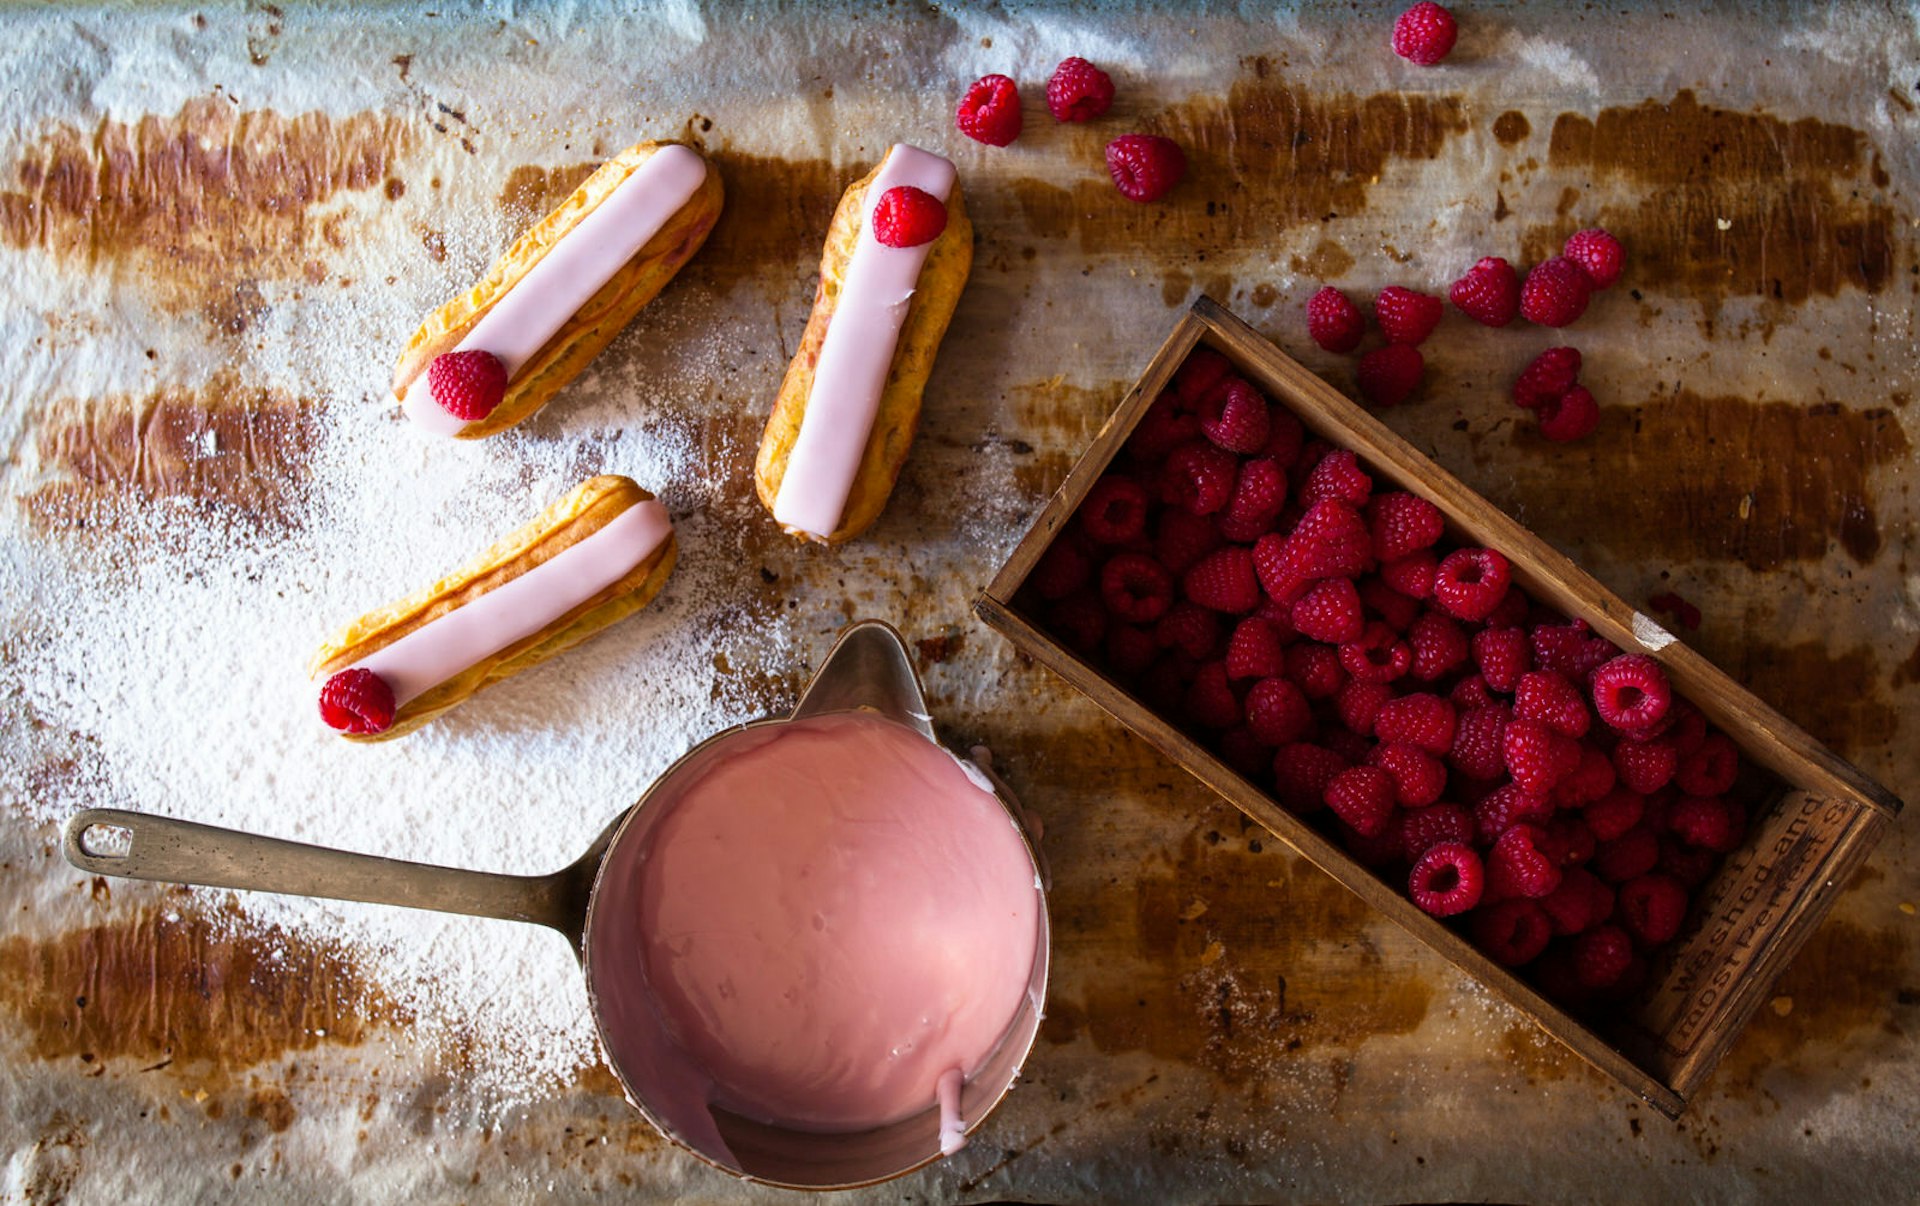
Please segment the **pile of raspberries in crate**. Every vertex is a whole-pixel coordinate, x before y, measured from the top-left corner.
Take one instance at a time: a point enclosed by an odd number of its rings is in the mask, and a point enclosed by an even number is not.
[[[1498,550],[1452,545],[1439,510],[1424,497],[1379,487],[1353,453],[1310,438],[1301,424],[1203,346],[1187,359],[1027,581],[1023,605],[1052,632],[1293,812],[1313,819],[1357,859],[1504,965],[1523,968],[1547,994],[1573,1008],[1619,1000],[1645,981],[1651,956],[1679,932],[1694,890],[1744,838],[1751,787],[1734,744],[1672,690],[1662,667],[1541,606],[1510,582],[1510,564]]]

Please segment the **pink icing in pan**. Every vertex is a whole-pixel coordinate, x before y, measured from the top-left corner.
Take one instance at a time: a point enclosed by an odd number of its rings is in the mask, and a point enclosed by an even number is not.
[[[894,145],[865,194],[862,226],[820,351],[801,424],[773,509],[774,518],[789,530],[823,540],[838,527],[877,415],[901,330],[932,242],[909,248],[891,248],[871,235],[872,209],[890,188],[914,186],[946,202],[957,174],[947,159],[905,144]]]
[[[704,182],[708,168],[702,156],[684,146],[666,145],[655,152],[546,254],[479,319],[453,351],[484,350],[500,359],[511,381],[554,334],[687,203]],[[409,418],[435,434],[454,435],[468,425],[434,403],[423,374],[414,384],[402,405]]]

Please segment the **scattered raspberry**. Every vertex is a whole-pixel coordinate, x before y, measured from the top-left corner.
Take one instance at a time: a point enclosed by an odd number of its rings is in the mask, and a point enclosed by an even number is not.
[[[1082,590],[1054,604],[1049,614],[1050,627],[1075,651],[1090,656],[1102,646],[1109,621],[1105,606],[1093,590]]]
[[[1456,734],[1457,718],[1452,704],[1432,693],[1416,693],[1399,697],[1382,706],[1375,719],[1375,734],[1381,742],[1407,742],[1432,753],[1444,755],[1450,750]]]
[[[1284,647],[1278,630],[1269,622],[1256,615],[1240,620],[1229,638],[1224,661],[1230,679],[1263,678],[1284,673]]]
[[[1618,777],[1609,756],[1600,749],[1590,745],[1582,746],[1579,764],[1574,771],[1557,784],[1552,793],[1552,800],[1558,808],[1580,808],[1599,801],[1613,791]]]
[[[1638,794],[1624,789],[1616,789],[1583,809],[1583,817],[1599,841],[1611,841],[1629,832],[1639,824],[1644,812],[1644,798]]]
[[[1195,406],[1233,373],[1232,365],[1222,354],[1209,347],[1197,346],[1176,370],[1173,381],[1174,390],[1180,400],[1190,407]]]
[[[1219,532],[1230,539],[1250,543],[1269,531],[1288,500],[1288,483],[1284,468],[1271,457],[1258,456],[1242,461],[1229,502],[1219,516]]]
[[[1522,675],[1514,693],[1514,712],[1517,717],[1540,722],[1565,737],[1576,738],[1584,736],[1590,727],[1591,716],[1581,693],[1561,676],[1550,671],[1537,671]]]
[[[1438,560],[1431,550],[1423,551],[1380,565],[1381,580],[1397,592],[1415,599],[1426,599],[1431,597],[1438,564]]]
[[[1186,705],[1188,715],[1196,723],[1209,728],[1220,729],[1230,728],[1240,723],[1243,715],[1240,701],[1227,677],[1223,661],[1210,661],[1201,665],[1188,689]]]
[[[1422,809],[1438,801],[1445,788],[1447,776],[1445,766],[1429,752],[1411,744],[1394,742],[1381,744],[1374,749],[1367,759],[1368,764],[1386,771],[1394,779],[1396,803],[1405,808]]]
[[[1150,631],[1127,623],[1109,624],[1104,644],[1108,665],[1124,676],[1138,675],[1151,665],[1160,652],[1159,643]]]
[[[1364,630],[1364,617],[1360,597],[1351,579],[1332,578],[1319,581],[1292,605],[1291,622],[1299,635],[1330,644],[1338,644],[1358,639]]]
[[[1563,248],[1563,255],[1581,268],[1595,290],[1605,290],[1617,281],[1624,265],[1624,249],[1616,238],[1603,229],[1591,228],[1576,232],[1567,239]]]
[[[1571,953],[1575,978],[1581,987],[1590,990],[1608,989],[1618,982],[1631,964],[1633,953],[1631,940],[1625,931],[1613,925],[1601,925],[1580,934],[1573,943]]]
[[[1671,744],[1663,740],[1646,741],[1622,740],[1613,750],[1613,759],[1620,784],[1627,789],[1643,796],[1659,790],[1671,781],[1677,766],[1677,753]]]
[[[1526,409],[1537,409],[1545,403],[1560,398],[1575,386],[1582,361],[1581,354],[1575,348],[1562,346],[1547,349],[1529,363],[1515,383],[1513,393],[1515,404]]]
[[[1054,542],[1040,558],[1028,581],[1043,600],[1054,601],[1064,598],[1085,586],[1092,572],[1092,561],[1072,540],[1062,539]]]
[[[1237,477],[1238,462],[1233,454],[1205,440],[1197,440],[1174,449],[1168,456],[1161,483],[1161,500],[1199,515],[1207,515],[1221,510],[1228,502]]]
[[[1552,812],[1552,806],[1542,794],[1527,789],[1516,783],[1508,783],[1490,793],[1473,808],[1476,838],[1483,844],[1490,844],[1506,831],[1519,824],[1532,824],[1542,828]]]
[[[1581,933],[1606,920],[1614,912],[1615,892],[1590,872],[1579,866],[1565,869],[1560,886],[1539,901],[1550,918],[1555,934],[1565,936]]]
[[[1388,286],[1376,297],[1375,308],[1376,319],[1389,344],[1415,346],[1423,342],[1432,332],[1443,316],[1444,307],[1441,299],[1397,286]]]
[[[1557,328],[1566,326],[1577,320],[1587,308],[1592,285],[1584,270],[1576,263],[1563,257],[1555,257],[1535,266],[1527,275],[1521,290],[1520,311],[1527,320],[1538,325]]]
[[[1544,951],[1552,935],[1552,923],[1536,899],[1516,898],[1502,901],[1472,914],[1471,928],[1475,943],[1491,958],[1505,966],[1516,967],[1531,962]]]
[[[1535,824],[1521,823],[1510,826],[1493,842],[1486,859],[1488,891],[1496,898],[1522,897],[1535,898],[1546,896],[1559,886],[1563,875],[1560,867],[1542,848],[1546,842],[1546,833]]]
[[[1307,699],[1297,686],[1281,677],[1267,677],[1254,684],[1247,696],[1245,704],[1246,725],[1255,740],[1264,746],[1271,748],[1298,741],[1313,729],[1313,719]]]
[[[1418,907],[1434,917],[1453,916],[1475,908],[1480,902],[1484,888],[1485,876],[1480,857],[1468,846],[1455,842],[1444,842],[1430,846],[1419,856],[1412,869],[1408,883],[1409,894]]]
[[[1577,768],[1580,758],[1580,747],[1577,742],[1556,732],[1541,722],[1516,716],[1504,729],[1502,750],[1505,766],[1516,782],[1532,791],[1544,794]]]
[[[1348,681],[1348,675],[1342,666],[1336,648],[1312,642],[1301,642],[1288,647],[1286,653],[1286,677],[1300,687],[1310,699],[1333,698]]]
[[[970,86],[956,110],[956,125],[963,134],[976,141],[993,146],[1007,146],[1017,139],[1022,129],[1022,117],[1017,85],[1006,75],[988,74]]]
[[[1611,660],[1595,671],[1591,685],[1594,708],[1602,720],[1612,728],[1625,732],[1646,732],[1665,717],[1671,704],[1671,689],[1665,673],[1660,664],[1645,655],[1623,655]]]
[[[1149,495],[1141,484],[1130,477],[1109,474],[1098,480],[1089,491],[1078,512],[1082,530],[1096,543],[1109,545],[1124,544],[1139,538],[1145,530]]]
[[[1732,788],[1738,776],[1740,755],[1731,740],[1722,734],[1714,734],[1704,738],[1693,752],[1679,761],[1673,781],[1686,794],[1698,796],[1713,796],[1722,794]]]
[[[1339,690],[1335,698],[1335,712],[1346,729],[1362,736],[1373,736],[1375,721],[1380,708],[1395,696],[1393,689],[1387,685],[1349,680]]]
[[[1197,416],[1189,410],[1174,390],[1167,390],[1160,395],[1141,418],[1126,446],[1127,456],[1136,463],[1155,464],[1162,460],[1174,449],[1197,438],[1200,434]]]
[[[1688,892],[1679,882],[1665,875],[1650,873],[1628,880],[1619,887],[1614,917],[1643,944],[1654,946],[1670,941],[1678,932],[1685,918],[1688,902]]]
[[[1423,612],[1408,629],[1405,637],[1413,651],[1411,674],[1415,680],[1425,683],[1434,683],[1464,665],[1469,655],[1468,639],[1461,627],[1451,619],[1434,612]]]
[[[1424,372],[1424,358],[1416,348],[1401,344],[1391,344],[1365,354],[1355,370],[1358,386],[1371,405],[1380,408],[1388,408],[1406,401],[1418,387]]]
[[[1434,602],[1443,610],[1457,618],[1469,621],[1483,621],[1506,595],[1510,581],[1510,566],[1504,556],[1489,548],[1456,549],[1441,561],[1436,574],[1433,594]]]
[[[1296,743],[1283,746],[1275,752],[1272,768],[1275,780],[1276,794],[1282,804],[1295,813],[1303,815],[1316,811],[1324,805],[1325,791],[1336,775],[1348,768],[1346,761],[1324,747],[1307,743]]]
[[[1455,739],[1447,754],[1448,764],[1467,779],[1489,781],[1501,775],[1504,769],[1504,729],[1510,717],[1509,711],[1501,705],[1468,709],[1462,712],[1457,721]]]
[[[1308,333],[1315,343],[1329,352],[1346,353],[1356,348],[1365,333],[1365,319],[1360,309],[1337,288],[1326,286],[1317,291],[1307,302]]]
[[[1526,634],[1519,628],[1487,628],[1474,633],[1471,642],[1475,663],[1491,689],[1503,693],[1512,693],[1530,666]]]
[[[1186,598],[1212,610],[1234,614],[1250,613],[1261,601],[1261,592],[1255,574],[1251,551],[1239,546],[1228,546],[1210,554],[1188,570],[1182,578],[1182,591]]]
[[[1155,627],[1155,638],[1162,647],[1177,649],[1191,658],[1199,660],[1211,657],[1218,648],[1221,638],[1219,620],[1216,613],[1184,599],[1174,603]]]
[[[1154,622],[1167,612],[1173,602],[1173,576],[1152,557],[1137,553],[1121,553],[1108,561],[1101,571],[1100,588],[1103,601],[1114,616],[1129,623],[1145,624]]]
[[[1158,200],[1174,188],[1185,174],[1187,162],[1183,149],[1171,139],[1156,135],[1128,134],[1107,143],[1105,154],[1108,169],[1116,187],[1126,198],[1143,203]]]
[[[1654,834],[1645,828],[1636,828],[1614,840],[1601,842],[1590,865],[1595,874],[1609,883],[1620,884],[1645,874],[1656,865],[1659,854],[1659,843]]]
[[[1360,596],[1363,602],[1381,622],[1397,633],[1405,635],[1413,623],[1423,612],[1420,602],[1397,592],[1377,577],[1369,576],[1361,579]]]
[[[1154,541],[1154,551],[1157,558],[1172,574],[1182,574],[1203,557],[1221,546],[1222,536],[1215,526],[1204,517],[1178,507],[1166,507],[1159,514]]]
[[[1449,290],[1449,298],[1458,309],[1484,325],[1497,328],[1507,326],[1519,312],[1520,282],[1515,269],[1502,257],[1488,257],[1480,260],[1462,277],[1454,282]]]
[[[1738,807],[1718,796],[1707,797],[1684,795],[1673,805],[1668,818],[1668,829],[1684,843],[1724,854],[1738,848],[1745,836],[1745,821]]]
[[[1388,626],[1378,621],[1367,625],[1359,640],[1340,644],[1338,651],[1339,665],[1354,678],[1365,682],[1388,683],[1401,677],[1411,668],[1412,648]]]
[[[1440,843],[1470,844],[1474,839],[1473,818],[1462,805],[1450,803],[1438,803],[1406,813],[1402,827],[1403,857],[1406,862],[1416,862],[1425,851]]]
[[[447,352],[435,357],[428,367],[428,389],[433,400],[450,415],[465,422],[476,422],[486,417],[502,402],[508,383],[508,375],[502,362],[491,353],[481,350]]]
[[[1537,410],[1540,434],[1549,441],[1564,443],[1580,440],[1593,433],[1597,428],[1600,416],[1596,400],[1586,387],[1577,385],[1558,398],[1543,402]]]
[[[1079,123],[1089,121],[1106,113],[1113,102],[1115,90],[1111,77],[1088,60],[1076,56],[1065,59],[1057,66],[1046,87],[1046,99],[1049,110],[1057,121]]]
[[[1266,443],[1269,432],[1268,404],[1265,398],[1242,378],[1229,377],[1201,400],[1196,411],[1203,436],[1230,452],[1251,453],[1259,451]]]
[[[396,709],[395,697],[390,685],[376,673],[360,666],[336,672],[322,686],[318,700],[321,717],[329,727],[350,735],[372,735],[384,732],[392,726]]]
[[[948,221],[947,208],[939,198],[914,186],[897,186],[884,192],[874,207],[872,222],[875,238],[884,245],[895,248],[908,248],[930,243],[944,232]]]
[[[1430,66],[1440,63],[1451,51],[1457,38],[1457,24],[1449,10],[1430,0],[1423,0],[1402,13],[1395,22],[1392,38],[1392,48],[1397,55],[1419,65]]]
[[[1375,556],[1381,563],[1397,560],[1429,548],[1439,540],[1444,530],[1444,520],[1438,508],[1427,500],[1409,493],[1396,491],[1379,495],[1366,502],[1366,512]]]
[[[1325,804],[1349,827],[1362,836],[1377,836],[1384,830],[1394,811],[1394,786],[1391,776],[1379,768],[1364,766],[1352,766],[1340,772],[1328,783],[1325,793]]]

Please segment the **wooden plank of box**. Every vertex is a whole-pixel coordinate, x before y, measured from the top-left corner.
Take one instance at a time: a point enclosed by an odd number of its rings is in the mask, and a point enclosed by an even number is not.
[[[1324,871],[1479,981],[1573,1051],[1672,1118],[1679,1115],[1902,807],[1899,799],[1830,751],[1410,445],[1360,407],[1283,353],[1211,298],[1201,297],[1177,325],[975,605],[981,618]],[[1437,504],[1455,541],[1497,548],[1510,559],[1514,584],[1628,651],[1643,652],[1661,662],[1677,693],[1691,700],[1755,763],[1776,777],[1780,789],[1755,809],[1745,843],[1700,890],[1688,926],[1652,971],[1647,989],[1623,1011],[1619,1032],[1603,1038],[1408,899],[1032,622],[1014,603],[1032,569],[1192,349],[1211,346],[1321,438],[1359,454],[1375,475]]]

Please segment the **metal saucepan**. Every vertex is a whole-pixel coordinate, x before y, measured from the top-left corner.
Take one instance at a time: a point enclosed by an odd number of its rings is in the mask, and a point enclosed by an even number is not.
[[[583,965],[591,1008],[606,1057],[630,1100],[662,1134],[715,1166],[742,1177],[792,1188],[831,1189],[871,1184],[907,1173],[942,1155],[936,1105],[904,1120],[864,1132],[824,1133],[768,1125],[716,1108],[689,1113],[686,1102],[663,1098],[649,1086],[651,1040],[637,1032],[659,1023],[623,977],[595,973],[634,946],[641,923],[625,896],[645,847],[646,804],[678,777],[725,757],[730,740],[755,729],[832,713],[869,710],[935,739],[919,682],[899,633],[879,621],[862,621],[844,630],[788,718],[769,718],[725,730],[690,750],[596,838],[576,862],[547,876],[520,876],[462,870],[357,854],[121,810],[86,810],[71,818],[64,831],[67,861],[88,873],[402,906],[546,925],[567,937]],[[960,1114],[971,1131],[1011,1088],[1036,1038],[1045,996],[1051,943],[1043,893],[1037,893],[1037,941],[1028,989],[1000,1043],[961,1091]],[[1039,881],[1039,862],[1018,804],[996,779],[996,794],[1021,833]]]

